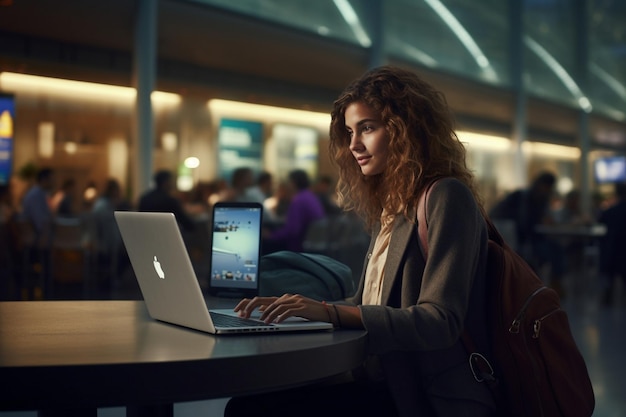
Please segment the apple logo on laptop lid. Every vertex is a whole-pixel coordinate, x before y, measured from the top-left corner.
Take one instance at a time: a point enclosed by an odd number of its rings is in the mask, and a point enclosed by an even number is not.
[[[153,265],[156,272],[160,279],[165,279],[165,274],[163,270],[159,261],[158,261],[156,256],[154,256]]]

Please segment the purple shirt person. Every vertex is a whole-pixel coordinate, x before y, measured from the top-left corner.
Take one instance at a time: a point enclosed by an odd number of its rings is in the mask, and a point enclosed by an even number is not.
[[[318,197],[309,189],[310,183],[307,173],[302,170],[295,170],[290,172],[289,177],[291,185],[295,188],[296,192],[290,202],[286,217],[285,224],[278,229],[270,233],[266,238],[267,242],[272,246],[278,249],[284,249],[299,252],[303,250],[303,242],[310,224],[324,217],[326,214],[322,205]]]

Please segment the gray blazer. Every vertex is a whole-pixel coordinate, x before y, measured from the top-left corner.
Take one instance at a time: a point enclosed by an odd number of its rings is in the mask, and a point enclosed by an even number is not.
[[[432,416],[490,415],[493,402],[487,387],[474,380],[468,365],[468,356],[459,338],[464,328],[468,327],[476,344],[481,348],[487,348],[484,300],[487,247],[487,228],[481,213],[470,190],[458,180],[449,178],[440,181],[432,188],[426,206],[429,250],[428,261],[424,260],[420,247],[415,223],[402,216],[396,217],[386,260],[382,292],[382,305],[360,305],[363,293],[365,270],[373,245],[380,230],[379,224],[374,227],[370,246],[357,292],[350,301],[360,306],[364,325],[368,332],[370,354],[378,356],[401,416]]]

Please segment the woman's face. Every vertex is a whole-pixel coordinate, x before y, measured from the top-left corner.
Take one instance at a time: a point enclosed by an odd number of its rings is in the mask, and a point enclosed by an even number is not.
[[[350,139],[350,150],[360,167],[363,175],[370,176],[381,174],[384,170],[387,163],[388,147],[388,138],[386,129],[381,120],[379,114],[366,104],[361,102],[353,102],[346,108],[345,115],[345,123]]]

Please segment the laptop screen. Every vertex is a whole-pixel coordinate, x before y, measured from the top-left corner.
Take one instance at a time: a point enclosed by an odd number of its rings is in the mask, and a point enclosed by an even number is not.
[[[211,271],[209,288],[212,295],[223,296],[254,296],[258,294],[259,282],[259,268],[261,249],[262,205],[258,203],[245,203],[221,202],[214,205],[212,220]]]

